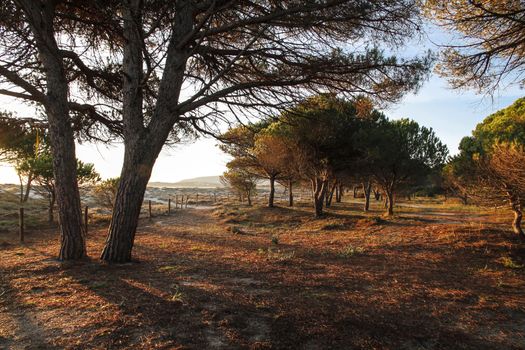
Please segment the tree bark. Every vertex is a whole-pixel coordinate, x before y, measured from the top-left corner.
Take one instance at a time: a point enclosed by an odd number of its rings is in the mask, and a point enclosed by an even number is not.
[[[54,34],[53,22],[55,2],[48,2],[44,3],[26,0],[20,0],[24,10],[30,20],[30,26],[35,38],[41,61],[46,73],[46,100],[44,105],[47,116],[51,150],[53,158],[53,166],[61,236],[61,245],[59,255],[59,260],[71,260],[83,258],[86,254],[86,249],[81,216],[80,197],[78,187],[74,137],[69,114],[68,99],[68,82],[66,78],[62,58]]]
[[[319,178],[314,178],[316,179],[312,180],[312,184],[314,189],[314,201],[315,217],[318,218],[322,216],[323,214],[323,207],[326,191],[327,184],[327,180],[323,180]]]
[[[153,166],[152,162],[145,162],[146,158],[140,156],[140,148],[134,153],[129,147],[125,153],[124,163],[120,177],[119,185],[116,197],[111,220],[105,246],[101,255],[101,259],[108,262],[123,263],[131,261],[131,255],[136,231],[144,197]],[[141,169],[141,171],[133,171],[136,169]]]
[[[365,196],[364,209],[365,212],[369,211],[370,201],[371,188],[372,186],[371,181],[367,181],[362,184],[363,188],[364,196]]]
[[[269,179],[270,183],[270,190],[268,198],[268,206],[269,208],[273,208],[274,206],[275,186],[275,176],[273,175],[271,175]]]
[[[293,182],[292,180],[288,180],[288,184],[289,200],[289,206],[292,207],[293,207],[294,203],[293,190]]]

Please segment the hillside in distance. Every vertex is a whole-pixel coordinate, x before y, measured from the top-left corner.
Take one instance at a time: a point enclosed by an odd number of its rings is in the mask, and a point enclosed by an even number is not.
[[[216,176],[206,176],[187,179],[182,180],[177,182],[150,182],[148,185],[151,187],[164,187],[187,188],[208,188],[225,187],[220,181],[220,176],[218,175]]]
[[[177,182],[151,182],[147,185],[150,187],[156,187],[160,188],[164,187],[169,188],[224,188],[225,186],[221,183],[220,178],[220,174],[216,176],[206,176],[187,179],[182,180]],[[264,189],[269,188],[269,180],[260,180],[256,182],[259,189]],[[276,183],[276,188],[278,189],[282,188],[281,184]]]

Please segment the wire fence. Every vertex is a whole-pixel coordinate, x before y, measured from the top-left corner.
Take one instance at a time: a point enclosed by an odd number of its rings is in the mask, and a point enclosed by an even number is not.
[[[247,204],[247,198],[226,190],[218,190],[190,191],[183,189],[167,193],[156,193],[150,190],[145,195],[139,218],[144,219],[151,219],[157,216],[176,214],[177,211],[189,209],[212,209],[218,205],[232,205]],[[25,203],[20,203],[13,200],[9,202],[3,201],[0,197],[0,232],[17,231],[21,242],[25,240],[26,232],[46,228],[56,227],[56,209],[53,205],[52,211],[44,198],[33,198]],[[88,196],[83,196],[82,219],[84,230],[88,232],[91,225],[99,225],[111,221],[112,208],[105,207]],[[252,204],[261,205],[268,202],[269,190],[260,190],[251,198]],[[277,205],[288,205],[289,195],[286,190],[279,189],[275,191],[274,200]],[[303,189],[297,189],[293,195],[294,201],[311,201],[311,193]]]

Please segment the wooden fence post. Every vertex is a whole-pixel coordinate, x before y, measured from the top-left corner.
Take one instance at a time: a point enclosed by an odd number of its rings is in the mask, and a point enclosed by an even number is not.
[[[189,207],[188,206],[189,195],[187,195],[186,198],[185,204],[185,208]]]
[[[171,198],[168,198],[168,215],[170,215],[171,211]]]
[[[84,216],[84,220],[85,234],[87,237],[88,231],[88,206],[85,206]]]
[[[24,242],[24,208],[22,207],[20,208],[19,209],[19,234],[20,242]]]
[[[149,219],[153,218],[152,217],[152,213],[151,200],[148,201],[149,211]]]

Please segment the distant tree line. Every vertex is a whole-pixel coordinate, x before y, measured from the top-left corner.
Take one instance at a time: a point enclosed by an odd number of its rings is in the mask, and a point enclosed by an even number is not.
[[[372,106],[371,100],[361,97],[351,101],[339,98],[331,94],[322,94],[307,99],[274,118],[269,118],[259,122],[235,127],[223,133],[221,149],[234,158],[227,164],[229,169],[223,177],[232,188],[240,190],[238,178],[250,183],[255,179],[265,179],[269,181],[270,187],[267,206],[274,207],[275,182],[279,182],[289,189],[289,205],[293,205],[293,185],[306,186],[311,188],[316,218],[322,215],[324,206],[330,206],[335,196],[336,201],[340,201],[344,188],[361,184],[365,197],[364,210],[368,210],[372,189],[377,187],[384,196],[387,215],[393,215],[396,196],[413,193],[420,186],[427,183],[440,174],[448,156],[448,149],[437,137],[433,131],[409,119],[390,120]]]

